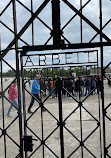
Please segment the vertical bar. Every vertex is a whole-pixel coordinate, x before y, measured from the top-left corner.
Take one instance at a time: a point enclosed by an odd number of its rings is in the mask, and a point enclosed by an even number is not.
[[[104,154],[104,158],[106,158],[106,146],[105,131],[105,123],[104,108],[104,84],[103,79],[104,75],[103,66],[103,53],[102,38],[102,0],[99,1],[100,13],[100,39],[101,45],[100,49],[101,57],[101,74],[102,86],[101,93],[102,105],[102,109],[103,123],[103,142]]]
[[[60,23],[60,0],[52,0],[52,26],[53,30],[52,34],[53,38],[53,44],[56,48],[57,47],[61,44],[61,38]]]
[[[31,68],[31,79],[33,79],[33,72]]]
[[[63,117],[62,110],[62,94],[61,96],[62,92],[62,79],[61,81],[59,77],[58,79],[58,86],[59,84],[58,89],[58,96],[59,110],[59,118],[60,132],[60,138],[61,152],[61,158],[64,158],[64,141],[63,128],[64,125],[62,115]]]
[[[5,125],[4,112],[4,101],[3,94],[4,96],[3,92],[4,94],[3,89],[3,74],[2,70],[3,66],[2,63],[2,59],[0,59],[1,75],[1,88],[0,92],[1,90],[2,104],[2,111],[3,125],[3,130],[5,130]],[[6,152],[7,154],[6,145],[6,136],[4,132],[4,154],[5,158],[7,157]],[[0,56],[1,54],[1,34],[0,36]]]
[[[43,157],[44,158],[44,142],[45,144],[44,139],[44,131],[43,118],[43,104],[41,102],[39,105],[41,104],[41,127],[42,133],[41,131],[42,135],[42,140],[41,145],[42,143],[42,147],[43,153],[42,151]]]
[[[40,99],[42,102],[42,90],[41,92],[42,88],[42,68],[41,70],[41,76],[39,81],[40,89]]]
[[[83,135],[82,122],[82,105],[81,101],[80,88],[80,76],[79,78],[79,99],[80,113],[80,123],[81,137],[81,144],[80,142],[81,148],[81,158],[83,158]]]
[[[41,70],[41,76],[43,79],[43,67]]]
[[[23,69],[23,57],[24,56],[20,55],[21,65],[21,72],[22,86],[22,93],[23,103],[23,107],[24,121],[24,136],[28,135],[27,134],[27,130],[26,125],[27,127],[26,114],[26,110],[25,97],[25,89],[24,85],[25,87],[24,82],[24,73],[25,71]],[[27,158],[27,152],[25,152],[25,158]]]
[[[54,78],[54,74],[53,71],[54,73],[53,69],[54,69],[52,66],[52,78]]]
[[[94,76],[96,73],[95,64],[94,67]]]
[[[70,66],[70,76],[72,76],[72,70]]]
[[[80,23],[81,27],[80,25],[81,33],[81,44],[82,42],[82,18],[80,16]],[[80,0],[80,3],[81,13],[82,15],[82,0]]]
[[[47,69],[47,80],[48,78],[48,67]]]
[[[87,75],[87,65],[86,67],[86,77]]]
[[[99,78],[99,65],[98,62],[99,64],[98,59],[98,49],[97,51],[97,75]]]
[[[16,75],[17,81],[18,95],[18,106],[19,104],[18,108],[19,120],[19,128],[20,142],[20,158],[23,158],[23,146],[22,131],[22,121],[21,106],[21,99],[20,84],[20,79],[19,64],[19,52],[17,51],[18,45],[18,40],[16,40],[15,45],[16,59]],[[16,39],[17,32],[17,28],[16,13],[16,1],[14,0],[12,2],[13,11],[13,15],[14,29],[15,37]]]
[[[32,45],[34,45],[34,22],[32,20]],[[31,13],[32,11],[31,15],[34,16],[32,15],[33,11],[33,0],[31,0]]]
[[[20,158],[21,158],[25,157],[23,155],[23,142],[22,127],[22,120],[21,105],[21,96],[20,83],[20,79],[19,64],[19,53],[20,52],[16,51],[16,73],[17,81],[18,95],[18,103],[19,107],[18,105],[19,109],[18,107],[19,121],[19,127],[20,141]]]

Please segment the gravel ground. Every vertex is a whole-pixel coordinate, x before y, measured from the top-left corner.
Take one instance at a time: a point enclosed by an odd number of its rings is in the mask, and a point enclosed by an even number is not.
[[[72,99],[62,98],[63,112],[63,120],[65,120],[65,127],[63,128],[64,138],[64,150],[65,158],[69,157],[74,158],[81,158],[83,153],[83,158],[91,158],[95,157],[100,158],[101,156],[101,146],[103,146],[102,139],[103,132],[102,127],[102,114],[101,99],[98,99],[98,95],[92,95],[86,99],[83,103],[83,107],[78,109],[78,103]],[[28,120],[27,126],[34,132],[32,133],[27,127],[27,135],[32,135],[34,140],[33,141],[34,146],[33,147],[33,152],[28,152],[28,156],[34,158],[43,158],[43,148],[44,152],[45,158],[50,158],[61,157],[60,152],[60,129],[57,124],[57,120],[59,120],[59,113],[58,98],[50,98],[43,104],[48,111],[43,112],[43,126],[42,128],[41,113],[41,109],[39,108],[32,117],[26,112],[26,117]],[[0,128],[3,129],[3,125],[6,130],[6,137],[2,136],[2,130],[0,130],[0,158],[5,158],[5,147],[6,149],[6,154],[7,158],[15,158],[19,151],[19,120],[18,118],[13,122],[11,126],[9,126],[11,122],[15,119],[17,115],[17,111],[13,108],[11,112],[11,117],[2,119],[2,99],[0,99]],[[110,132],[111,130],[111,122],[106,117],[105,121],[106,125],[106,145],[108,146],[111,142]],[[111,88],[109,88],[105,80],[105,108],[111,103]],[[5,117],[10,104],[5,98],[4,101],[4,115]],[[30,95],[26,91],[25,95],[26,103],[26,111],[31,99]],[[110,114],[111,108],[110,106],[107,110],[107,115],[110,119],[111,112]],[[38,102],[35,102],[32,111],[36,110],[38,106]],[[41,145],[42,134],[45,140],[45,146]],[[9,83],[5,81],[3,85],[4,90]],[[24,115],[22,115],[23,125],[23,131],[24,129]],[[79,147],[82,140],[84,143],[82,147]],[[111,149],[109,147],[109,154],[111,158]],[[27,88],[30,92],[30,88],[28,85]],[[6,92],[5,96],[8,97],[8,93]],[[45,96],[41,99],[45,100]],[[98,126],[98,122],[100,122],[100,126]],[[82,97],[82,101],[83,99],[86,97]],[[43,133],[41,132],[43,127]],[[101,137],[99,136],[101,132]],[[82,121],[79,119],[82,118]],[[94,131],[94,133],[91,132]],[[82,131],[81,129],[82,126]]]

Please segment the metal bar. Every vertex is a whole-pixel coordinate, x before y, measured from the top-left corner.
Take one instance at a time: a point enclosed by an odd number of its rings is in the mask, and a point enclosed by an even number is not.
[[[62,65],[66,65],[64,67],[69,67],[69,68],[71,67],[75,67],[79,66],[77,67],[86,66],[85,64],[89,64],[86,62],[82,63],[73,63],[65,64],[67,63],[61,64],[59,65],[58,63],[57,67],[55,66],[57,65],[50,64],[52,65],[33,65],[34,68],[39,68],[37,69],[45,68],[49,67],[48,68],[50,67],[51,68],[55,67],[56,69],[58,67],[62,67],[64,66]],[[97,62],[88,62],[91,64],[92,63],[92,65],[89,66],[91,66],[98,65],[96,64]],[[25,66],[26,70],[27,69],[31,68],[31,66]]]
[[[62,116],[63,118],[62,109],[62,97],[61,93],[62,89],[62,82],[58,77],[58,81],[57,81],[59,85],[58,88],[58,96],[59,110],[59,117],[60,131],[60,138],[61,152],[61,158],[64,158],[64,137],[63,132],[64,134],[63,129],[63,120]]]
[[[94,119],[98,124],[98,120],[86,109],[83,105],[82,108]]]
[[[95,128],[86,138],[85,138],[83,142],[85,142],[94,132],[98,129],[99,125],[96,127]]]
[[[24,157],[23,152],[23,142],[22,137],[23,139],[22,134],[22,121],[21,106],[21,98],[20,83],[20,79],[19,64],[19,52],[17,51],[18,43],[18,39],[17,39],[14,44],[15,44],[16,59],[16,73],[17,81],[18,95],[18,106],[19,104],[18,108],[19,122],[19,129],[20,143],[20,158],[23,158]],[[15,38],[16,40],[17,32],[17,26],[16,11],[16,0],[13,0],[12,4],[13,10],[13,18],[14,28]]]
[[[28,157],[29,158],[31,158],[34,153],[41,147],[41,143]]]
[[[109,22],[110,24],[111,19],[108,21],[107,22],[102,28],[102,31],[108,24]],[[97,32],[89,42],[92,42],[94,38],[99,34]]]
[[[33,130],[29,127],[28,126],[27,124],[26,126],[31,133],[40,141],[43,141],[33,132],[35,131],[31,131]]]
[[[105,70],[108,66],[109,68],[109,66],[111,63],[111,61],[104,69]]]
[[[32,20],[32,45],[34,45],[34,22]],[[31,13],[32,11],[31,16],[33,16],[33,0],[31,0]]]
[[[23,52],[23,55],[21,51],[21,55],[24,56],[33,56],[40,55],[38,56],[48,55],[52,55],[65,54],[71,54],[78,53],[76,54],[82,53],[86,53],[84,54],[89,53],[95,53],[96,52],[97,54],[98,50],[96,48],[95,50],[91,50],[87,51],[83,50],[85,51],[72,51],[68,52],[70,51],[61,52],[61,51],[57,53],[55,52],[53,52],[41,54],[41,52],[36,53],[32,54],[29,54],[27,55],[28,52],[24,54]],[[28,46],[28,48],[29,48],[29,47]]]
[[[76,139],[80,144],[80,140],[68,129],[65,125],[64,128]]]
[[[81,34],[81,44],[83,42],[82,39],[83,38],[82,35],[83,34],[82,31],[82,17],[80,17],[80,24],[81,28],[80,26]],[[82,16],[82,0],[80,0],[80,6],[81,12],[80,10]]]
[[[62,86],[63,90],[65,90],[69,95],[70,96],[74,99],[72,100],[74,100],[78,103],[79,103],[69,91],[63,87]]]
[[[106,130],[105,126],[105,122],[104,109],[105,108],[104,101],[104,83],[103,79],[104,75],[104,71],[102,70],[104,70],[103,63],[103,47],[101,44],[100,48],[101,62],[101,77],[102,83],[101,87],[102,85],[101,92],[102,106],[102,119],[103,123],[102,121],[103,125],[103,145],[104,151],[103,155],[104,153],[104,158],[106,158],[106,139],[105,128]],[[100,41],[102,44],[103,39],[102,41],[102,0],[99,1],[100,16]]]
[[[77,16],[77,12],[67,23],[63,26],[62,31],[73,19]],[[91,0],[87,1],[82,7],[83,8],[79,8],[81,9],[78,11],[80,11],[84,8],[86,7],[84,6],[88,6],[87,5]]]
[[[97,158],[88,148],[87,149],[85,145],[84,148],[95,158]]]
[[[98,33],[102,35],[102,36],[106,41],[110,41],[111,39],[110,39],[103,33],[91,22],[82,14],[81,15],[80,11],[77,10],[71,3],[66,0],[61,0],[66,4],[75,12],[89,25]]]
[[[42,20],[38,17],[37,18],[43,25],[44,23],[44,27],[45,26],[51,31],[53,30]]]
[[[32,46],[24,46],[23,48],[24,52],[35,51],[49,50],[64,49],[62,50],[67,49],[67,50],[70,49],[75,49],[90,48],[94,48],[104,46],[111,46],[111,42],[109,41],[107,42],[101,42],[103,43],[99,42],[87,43],[80,43],[76,44],[78,43],[74,44],[73,43],[71,44],[67,44],[61,45],[57,48],[56,48],[52,45],[46,45]]]
[[[0,21],[2,25],[4,25],[8,30],[14,34],[14,31],[12,30],[5,24],[1,21]],[[22,42],[28,46],[29,46],[29,44],[23,40],[23,39],[19,37],[19,38]]]
[[[59,126],[57,126],[45,139],[45,141],[57,130]]]
[[[17,0],[16,0],[19,4],[27,10],[27,11],[32,12],[32,10],[31,10],[24,5],[21,1]]]
[[[80,148],[80,144],[79,146],[66,158],[68,158],[72,157],[72,155]]]
[[[27,134],[27,130],[26,125],[27,124],[26,117],[26,110],[25,97],[25,90],[24,85],[25,87],[24,81],[24,77],[23,64],[23,58],[24,57],[20,56],[21,66],[21,72],[22,86],[22,92],[23,104],[23,108],[24,122],[24,136],[28,135]],[[25,158],[27,158],[27,152],[25,152]]]
[[[44,123],[43,118],[43,106],[41,106],[41,128],[42,140],[41,144],[42,144],[42,150],[43,158],[44,158],[44,145],[45,141],[44,140],[44,128],[43,121]],[[43,142],[44,143],[42,143],[42,142]]]
[[[111,102],[108,106],[106,106],[105,110],[109,108],[111,106]]]
[[[71,44],[69,40],[63,35],[60,35],[70,44]]]
[[[98,105],[99,103],[98,109],[99,113],[99,117],[100,129],[99,127],[100,135],[100,146],[101,158],[103,157],[102,152],[103,154],[102,141],[102,133],[101,120],[101,108],[100,99],[100,95],[98,93],[98,102],[99,100]]]
[[[23,151],[23,138],[22,140],[23,136],[23,135],[22,131],[23,133],[22,128],[22,119],[21,104],[21,94],[20,83],[20,79],[19,64],[19,54],[20,53],[16,52],[16,65],[17,75],[16,73],[17,77],[17,81],[18,93],[18,101],[19,109],[18,107],[19,121],[19,130],[20,134],[19,132],[20,136],[20,158],[24,158]]]
[[[56,156],[54,157],[60,158],[48,147],[45,143],[45,146]]]
[[[33,15],[28,21],[25,25],[16,36],[7,47],[5,51],[3,52],[1,56],[2,58],[6,55],[8,51],[7,48],[10,49],[8,48],[12,48],[15,43],[20,37],[21,35],[22,37],[22,35],[25,31],[30,25],[36,17],[43,9],[48,3],[50,0],[45,0],[38,9],[37,9],[35,13],[33,13]]]
[[[7,62],[3,59],[1,60],[3,61],[15,72],[17,71]]]
[[[10,0],[10,1],[0,14],[0,18],[2,15],[6,10],[9,6],[11,4],[12,0]]]
[[[7,131],[9,127],[17,120],[18,116],[16,116],[12,122],[6,127],[6,129]]]
[[[60,24],[60,1],[58,0],[52,0],[52,22],[53,30],[52,34],[53,38],[53,44],[56,48],[57,47],[61,44],[61,39]]]
[[[52,38],[52,34],[44,44],[45,45],[47,45],[51,38]]]
[[[20,145],[17,144],[14,139],[13,139],[6,133],[7,136],[16,146],[20,148]]]
[[[16,77],[8,86],[4,91],[5,93],[6,91],[16,79]],[[8,98],[7,100],[9,101]],[[5,97],[5,96],[4,95],[4,97]]]
[[[21,4],[24,8],[28,10],[31,14],[33,17],[33,0],[31,0],[31,10],[28,8],[22,3],[18,0],[16,1]],[[50,30],[52,29],[45,23],[37,16],[36,18],[40,21],[43,23],[41,24],[43,24]],[[32,23],[33,25],[33,22]]]
[[[81,144],[80,142],[81,148],[81,158],[83,158],[83,144],[84,146],[83,141],[83,129],[82,125],[83,127],[82,122],[82,105],[80,91],[80,76],[79,78],[79,101],[78,105],[80,109],[80,134]]]
[[[3,92],[4,94],[3,87],[3,70],[2,72],[3,68],[2,60],[0,60],[0,65],[1,71],[0,69],[1,73],[0,75],[1,77],[1,88],[2,96],[1,94],[2,100],[2,116],[3,122],[2,127],[3,125],[3,130],[5,130],[5,121],[4,116],[5,118],[4,109],[5,111],[4,106],[4,96]],[[4,136],[4,157],[6,158],[7,157],[6,152],[7,154],[6,141],[6,134],[4,134],[3,138]],[[1,34],[0,36],[0,49],[1,51]],[[1,56],[1,52],[0,51],[0,56]]]
[[[67,116],[64,120],[65,123],[69,117],[75,112],[76,112],[76,110],[80,107],[78,106]]]

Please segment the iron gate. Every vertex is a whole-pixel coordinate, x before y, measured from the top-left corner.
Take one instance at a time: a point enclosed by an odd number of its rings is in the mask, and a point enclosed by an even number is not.
[[[47,149],[51,152],[53,156],[58,157],[73,157],[80,148],[81,150],[79,157],[88,157],[88,155],[83,155],[85,154],[84,150],[88,152],[89,156],[96,157],[111,157],[110,148],[111,144],[110,137],[110,109],[111,105],[110,100],[106,100],[104,96],[106,94],[106,90],[104,94],[104,85],[106,86],[104,79],[104,77],[108,78],[110,83],[110,79],[106,76],[106,68],[110,66],[110,62],[104,69],[104,52],[105,47],[110,48],[111,44],[110,36],[108,33],[110,29],[107,32],[107,28],[110,24],[110,18],[105,16],[105,10],[106,6],[103,2],[107,3],[107,6],[110,10],[110,1],[105,1],[101,0],[97,2],[93,0],[84,1],[80,0],[78,3],[70,1],[64,0],[46,0],[40,1],[39,5],[33,1],[27,1],[27,4],[24,2],[16,0],[11,0],[8,2],[3,2],[1,6],[0,14],[1,18],[0,25],[2,28],[0,40],[1,41],[0,48],[0,55],[1,77],[1,85],[0,94],[1,102],[0,137],[1,157],[8,157],[13,147],[9,147],[10,144],[13,144],[15,148],[15,153],[11,153],[12,157],[24,157],[24,150],[23,152],[24,142],[26,145],[29,141],[29,149],[31,140],[32,142],[32,137],[27,137],[27,132],[26,127],[29,128],[27,124],[31,117],[27,120],[25,108],[25,101],[24,80],[22,80],[22,84],[24,112],[24,119],[22,119],[22,115],[21,106],[22,108],[21,84],[19,66],[19,52],[23,50],[24,56],[26,52],[32,51],[61,50],[71,50],[84,49],[86,51],[90,48],[98,48],[100,54],[101,72],[101,92],[100,97],[101,102],[98,103],[98,114],[97,119],[95,116],[85,104],[85,102],[90,96],[85,99],[81,100],[80,95],[78,101],[70,94],[73,99],[77,105],[75,109],[71,113],[67,115],[67,117],[62,119],[62,110],[63,105],[61,101],[61,97],[59,98],[59,102],[61,109],[57,110],[60,112],[58,120],[45,106],[47,111],[56,121],[56,127],[60,127],[60,131],[61,149],[60,151],[61,155],[59,156],[44,142],[44,133],[42,128],[42,137],[37,136],[34,132],[30,130],[36,138],[33,141],[41,143],[32,153],[42,146],[43,148],[43,158],[45,155],[44,148],[47,145]],[[17,79],[19,109],[17,114],[14,114],[14,119],[6,119],[5,117],[7,109],[9,103],[7,91],[10,86],[15,79]],[[67,126],[67,120],[79,109],[80,113],[79,112],[80,121],[80,137],[75,135]],[[67,130],[73,137],[77,141],[78,145],[66,156],[65,149],[66,144],[64,142],[64,130]],[[82,112],[83,108],[91,117],[91,123],[89,126],[90,129],[93,121],[96,122],[96,126],[93,125],[94,127],[84,139],[83,133],[84,122],[89,122],[82,120]],[[99,155],[94,154],[95,150],[87,147],[87,143],[93,134],[96,134],[97,129],[98,131],[99,138]],[[33,20],[37,20],[48,30],[49,33],[47,37],[47,31],[44,33],[45,37],[39,36],[38,40],[37,42],[36,33],[34,27],[35,24]],[[7,82],[3,78],[5,66],[8,66],[14,73],[15,78],[7,85]],[[18,12],[19,7],[23,9],[27,16],[27,21],[23,20],[22,22],[23,25],[19,26],[19,20],[24,14],[19,15]],[[45,10],[49,4],[51,9],[50,15],[53,15],[46,18],[45,13],[43,18],[38,16]],[[9,57],[7,57],[11,52],[11,51],[15,53],[15,58],[16,68],[8,61]],[[73,25],[74,27],[78,23],[80,27],[80,31],[76,30],[78,26],[74,28],[74,33],[73,30],[70,34],[70,28],[68,28],[73,20],[77,21]],[[92,19],[87,12],[87,7],[93,8],[90,11],[92,14],[97,13],[93,18],[98,18],[96,23]],[[71,16],[68,20],[66,15],[62,17],[64,8],[69,12]],[[35,112],[43,108],[45,102],[48,98],[45,100],[43,100],[35,111]],[[30,37],[28,33],[28,38],[24,38],[25,34],[29,27],[31,31]],[[56,86],[59,94],[61,88],[66,91],[61,84]],[[79,32],[79,38],[72,38],[72,33],[77,37],[75,33]],[[49,18],[52,23],[53,24],[47,23],[46,19]],[[45,139],[47,138],[47,140],[54,131],[53,130]],[[87,32],[83,30],[89,30],[89,34],[87,36]],[[12,60],[14,55],[9,55]],[[10,21],[12,21],[13,27],[10,25]],[[46,29],[38,30],[38,33]],[[30,60],[30,56],[28,56],[27,61]],[[41,118],[43,117],[43,113],[41,111]],[[27,153],[25,153],[25,157],[28,157]],[[100,116],[100,111],[102,112],[102,116]],[[90,142],[94,144],[95,140]],[[100,119],[102,117],[102,125]],[[29,157],[33,157],[33,154],[29,156]],[[8,10],[9,11],[11,16],[9,16]],[[110,92],[110,87],[107,91]],[[18,123],[17,127],[14,125]],[[76,127],[79,125],[75,123]],[[78,18],[75,20],[76,17],[80,17]],[[8,32],[9,36],[7,38]],[[58,137],[55,139],[58,140]],[[60,79],[60,83],[62,82]]]
[[[64,80],[63,80],[59,78],[56,82],[56,86],[54,90],[45,98],[41,101],[41,102],[34,97],[38,103],[39,104],[35,109],[32,115],[28,116],[27,115],[27,111],[25,95],[25,90],[29,95],[33,95],[27,90],[26,85],[27,82],[25,82],[24,77],[25,70],[26,70],[32,67],[31,66],[35,68],[40,67],[48,68],[50,65],[46,64],[46,62],[44,62],[45,64],[44,65],[39,61],[37,66],[37,61],[33,62],[33,59],[31,59],[31,53],[21,52],[21,60],[22,80],[23,101],[24,117],[24,136],[26,140],[27,144],[27,148],[25,145],[25,155],[27,155],[27,151],[31,151],[32,153],[27,156],[32,158],[35,154],[35,157],[44,157],[48,155],[52,157],[74,157],[77,155],[73,155],[79,150],[79,147],[81,151],[79,154],[83,157],[84,153],[87,155],[86,153],[87,152],[83,152],[83,148],[87,150],[91,156],[96,157],[96,155],[90,150],[88,148],[85,144],[86,143],[88,138],[90,138],[93,134],[93,133],[99,129],[100,131],[98,134],[100,144],[99,147],[99,154],[102,149],[101,144],[101,136],[100,115],[100,105],[97,105],[99,118],[96,118],[91,112],[91,111],[84,107],[83,104],[85,101],[90,95],[90,93],[86,98],[82,99],[81,100],[80,89],[79,92],[79,100],[75,99],[74,97],[63,85]],[[68,93],[74,100],[76,108],[72,107],[71,111],[65,117],[63,114],[62,90],[62,89]],[[73,132],[68,128],[67,121],[70,120],[71,116],[72,116],[79,110],[78,118],[79,116],[79,118],[77,122],[80,122],[80,128],[78,132],[80,133],[80,137],[78,140],[78,137],[74,134],[74,130]],[[82,111],[85,111],[92,119],[95,123],[96,124],[90,132],[84,139],[83,136],[83,128],[82,121],[86,122],[91,120],[89,119],[84,120],[82,117]],[[56,111],[58,110],[58,114],[55,115],[50,109],[47,105],[46,103],[50,96],[56,89],[58,92],[58,107]],[[72,152],[68,152],[66,147],[66,149],[65,150],[66,143],[64,143],[64,139],[66,139],[64,136],[64,130],[65,130],[70,134],[72,138],[76,140],[78,144],[77,148],[75,144],[73,145],[76,147],[72,147]],[[44,124],[45,121],[44,116],[46,113],[50,115],[54,118],[53,122],[57,122],[56,123],[53,130],[46,131],[46,132],[50,133],[46,136],[45,135],[45,128],[46,128]],[[28,125],[29,123],[38,112],[38,116],[40,112],[41,114],[41,122],[38,127],[39,129],[41,125],[41,137],[37,135],[38,132],[35,133],[35,128],[32,128],[32,124]],[[52,140],[51,144],[47,141],[51,139],[49,138],[54,135],[56,138],[55,134],[58,129],[59,129],[58,135],[60,144],[56,144],[60,147],[55,153],[55,149],[53,149],[49,146],[53,143],[53,145],[56,143],[52,142],[57,140],[53,138]],[[93,66],[94,63],[95,65],[94,66],[98,67],[98,51],[94,50],[95,51],[88,51],[83,53],[86,54],[87,52],[87,57],[89,57],[89,53],[95,53],[96,51],[96,61],[94,61],[90,63],[90,57],[88,60],[88,64],[92,64],[93,65],[85,65],[88,66]],[[84,62],[83,60],[83,63],[80,62],[71,64],[70,62],[66,64],[66,65],[70,66],[70,64],[73,68],[74,64],[79,64],[80,66],[85,63]],[[27,56],[28,53],[28,59],[30,56],[30,60],[25,59],[25,61],[23,61],[24,56]],[[35,140],[39,142],[38,147],[34,141],[32,140]],[[50,129],[53,124],[53,123],[50,122],[50,126],[47,128]],[[36,54],[32,55],[36,57],[40,55],[41,57],[41,54]],[[61,65],[60,58],[59,58],[59,62],[57,66]],[[38,152],[42,146],[42,152],[38,153]],[[46,112],[44,113],[42,109],[45,108]],[[33,146],[32,144],[34,143],[34,150],[32,151]],[[39,60],[45,61],[44,60],[39,57]],[[56,55],[51,53],[49,56]],[[49,149],[50,153],[45,152]],[[32,132],[30,137],[28,133]],[[65,53],[60,53],[66,55],[66,51]],[[83,52],[79,51],[78,54]],[[45,60],[47,54],[45,54]],[[94,88],[91,93],[95,90]],[[75,54],[77,52],[72,52]],[[78,60],[79,62],[79,56],[78,58],[77,62]],[[64,111],[66,110],[64,106]],[[70,143],[69,146],[68,148],[70,148]],[[59,56],[59,54],[55,54],[57,55]],[[52,73],[52,77],[54,76]],[[54,56],[53,57],[52,59],[54,59]],[[55,102],[54,99],[53,102]],[[35,121],[38,122],[38,120]]]

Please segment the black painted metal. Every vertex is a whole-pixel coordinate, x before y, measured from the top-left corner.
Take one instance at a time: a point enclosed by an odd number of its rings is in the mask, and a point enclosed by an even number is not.
[[[103,120],[103,140],[104,154],[104,158],[106,158],[105,149],[106,144],[105,135],[105,123],[104,110],[105,106],[104,108],[104,88],[103,75],[104,77],[103,70],[103,47],[102,44],[100,48],[101,56],[101,72],[102,86],[101,94],[102,102],[102,106]],[[101,44],[103,40],[102,37],[102,1],[100,0],[100,40]]]
[[[54,47],[57,47],[58,49],[58,47],[61,43],[61,30],[60,25],[61,27],[60,20],[60,1],[58,0],[52,0],[52,23],[53,29],[51,33],[52,33],[53,39],[53,43]]]
[[[62,2],[68,6],[75,14],[61,29],[61,23],[60,6],[61,0],[44,0],[38,9],[34,13],[33,8],[33,0],[31,0],[31,9],[30,9],[18,0],[10,0],[4,9],[1,11],[0,16],[2,16],[12,3],[13,17],[13,21],[14,29],[9,28],[4,22],[0,21],[0,23],[12,33],[14,34],[14,38],[8,45],[5,50],[1,50],[1,44],[0,46],[0,50],[1,80],[1,84],[0,95],[2,102],[2,113],[3,125],[0,129],[2,133],[0,137],[4,137],[4,157],[7,158],[6,135],[18,148],[19,153],[16,157],[24,158],[23,143],[23,136],[27,136],[27,129],[34,133],[36,137],[41,143],[39,147],[29,156],[31,157],[42,145],[43,153],[43,157],[45,157],[44,152],[44,147],[49,147],[44,143],[56,129],[60,127],[61,153],[61,158],[64,158],[64,138],[63,131],[64,133],[64,128],[71,133],[65,126],[66,121],[74,111],[63,121],[61,90],[63,89],[67,91],[62,85],[62,81],[60,80],[56,87],[58,90],[59,96],[58,94],[59,106],[59,120],[53,116],[53,114],[46,109],[49,114],[56,120],[58,124],[49,136],[44,140],[43,116],[42,109],[46,100],[48,99],[50,95],[43,101],[39,102],[39,106],[34,113],[41,107],[41,111],[42,139],[41,139],[32,131],[28,125],[28,120],[30,120],[32,116],[27,119],[26,118],[25,95],[25,90],[31,95],[28,91],[25,86],[25,71],[22,59],[24,55],[28,57],[27,58],[26,63],[30,61],[34,67],[34,65],[30,58],[27,54],[27,52],[31,51],[54,50],[62,49],[66,50],[70,49],[93,48],[100,48],[101,58],[100,56],[101,62],[101,68],[102,90],[101,94],[102,108],[102,113],[103,127],[101,127],[100,120],[100,104],[99,107],[99,121],[85,108],[83,104],[86,99],[90,96],[90,94],[83,100],[81,101],[80,91],[79,94],[79,102],[69,93],[70,96],[78,103],[78,107],[76,107],[80,109],[80,126],[81,138],[80,140],[73,135],[80,144],[68,157],[71,157],[75,151],[81,148],[81,157],[84,157],[83,152],[84,152],[83,148],[85,148],[93,157],[97,157],[90,151],[88,149],[84,144],[87,139],[99,128],[100,130],[100,147],[103,143],[103,156],[101,151],[101,158],[111,157],[108,152],[110,149],[111,144],[106,145],[106,131],[107,131],[105,123],[106,119],[111,120],[107,114],[107,110],[108,111],[111,104],[110,102],[105,108],[104,101],[104,83],[103,78],[105,77],[109,80],[105,74],[105,70],[111,63],[111,62],[103,69],[103,64],[104,46],[111,46],[111,40],[104,32],[103,34],[103,30],[111,21],[111,19],[109,20],[103,25],[102,20],[102,0],[99,1],[100,21],[100,28],[97,28],[88,18],[83,15],[83,10],[88,4],[92,0],[88,0],[83,6],[82,0],[80,0],[80,7],[79,11],[72,3],[67,0],[62,0]],[[4,103],[4,99],[11,103],[5,95],[5,93],[11,84],[4,90],[3,87],[3,62],[7,64],[15,73],[16,71],[16,76],[14,80],[17,79],[18,95],[18,101],[19,105],[18,114],[6,128],[5,124]],[[71,43],[64,35],[63,31],[68,25],[76,16],[77,14],[80,18],[80,31],[81,29],[80,38],[80,43]],[[49,29],[51,34],[49,38],[44,45],[34,45],[34,21],[36,18],[47,28]],[[82,109],[88,112],[88,114],[92,116],[97,123],[97,127],[83,140],[82,131]],[[21,30],[17,34],[17,27],[16,6],[16,2],[17,2],[28,11],[31,15],[31,17]],[[45,7],[50,1],[52,4],[52,29],[41,19],[38,16]],[[8,134],[7,132],[9,128],[19,117],[19,130],[20,144],[16,143]],[[84,43],[83,38],[83,20],[96,31],[95,35],[88,43]],[[10,50],[15,50],[16,54],[16,69],[13,68],[4,58]],[[21,90],[20,81],[19,58],[19,52],[21,49],[23,53],[21,57],[21,65],[22,87],[23,102],[24,124],[24,130],[22,129],[23,127],[21,108]],[[31,46],[24,40],[21,37],[26,30],[27,30],[30,25],[32,25],[32,44]],[[18,48],[18,42],[19,38],[25,45],[24,47]],[[92,42],[98,34],[100,37],[100,42]],[[51,38],[53,38],[53,45],[47,45]],[[48,149],[53,153],[55,157],[59,157],[50,148]],[[101,135],[101,129],[103,133],[103,140],[102,142]],[[53,70],[53,63],[52,66],[52,77],[54,77]],[[97,61],[94,66],[97,64],[98,68],[98,54],[97,56]],[[25,157],[28,158],[27,152],[25,152]],[[47,66],[47,79],[49,75]],[[104,38],[107,42],[102,42]],[[89,65],[86,65],[86,71],[87,69]],[[59,63],[56,67],[59,68]],[[31,73],[31,80],[33,77]],[[73,65],[69,68],[74,67]],[[68,43],[69,44],[65,44],[65,42]],[[37,102],[39,101],[35,98]]]
[[[63,121],[63,115],[62,102],[62,79],[61,81],[59,77],[57,81],[58,87],[58,98],[59,112],[59,120],[58,124],[60,127],[60,138],[61,152],[61,158],[64,158],[64,133],[63,135],[64,131],[63,133],[63,128],[65,124]]]

